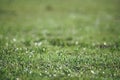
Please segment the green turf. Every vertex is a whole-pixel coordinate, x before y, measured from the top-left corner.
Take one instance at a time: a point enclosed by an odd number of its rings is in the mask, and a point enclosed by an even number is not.
[[[120,0],[0,0],[0,80],[119,80],[120,78],[120,30],[120,11],[119,6]]]

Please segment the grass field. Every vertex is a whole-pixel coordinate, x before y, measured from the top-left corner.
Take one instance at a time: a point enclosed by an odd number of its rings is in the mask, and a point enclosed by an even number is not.
[[[0,0],[0,80],[120,80],[120,7],[119,9],[120,0]]]

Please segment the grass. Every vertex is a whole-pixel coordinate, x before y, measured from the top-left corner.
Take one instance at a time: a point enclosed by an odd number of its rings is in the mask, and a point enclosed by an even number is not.
[[[33,0],[19,0],[21,1],[15,0],[0,0],[0,79],[3,80],[119,80],[120,78],[120,38],[120,19],[119,0]]]

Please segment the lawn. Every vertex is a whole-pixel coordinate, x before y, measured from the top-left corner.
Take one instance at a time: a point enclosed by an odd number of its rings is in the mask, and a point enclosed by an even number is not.
[[[0,0],[0,80],[120,80],[120,23],[120,10],[119,6],[120,0]]]

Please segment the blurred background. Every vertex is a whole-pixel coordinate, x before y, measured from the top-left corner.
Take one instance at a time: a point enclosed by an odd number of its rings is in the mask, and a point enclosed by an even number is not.
[[[117,38],[119,35],[119,30],[120,22],[119,24],[120,17],[119,13],[120,13],[119,5],[120,1],[118,0],[71,0],[19,0],[0,0],[0,33],[3,34],[4,34],[4,36],[23,36],[23,34],[24,34],[30,37],[32,36],[34,37],[35,35],[35,38],[39,36],[50,37],[72,37],[75,39],[82,40],[80,41],[88,40],[88,42],[93,41],[99,40],[100,41],[104,39],[105,39],[105,37],[109,35],[109,36],[108,40],[112,38]],[[102,37],[97,37],[100,36]]]

